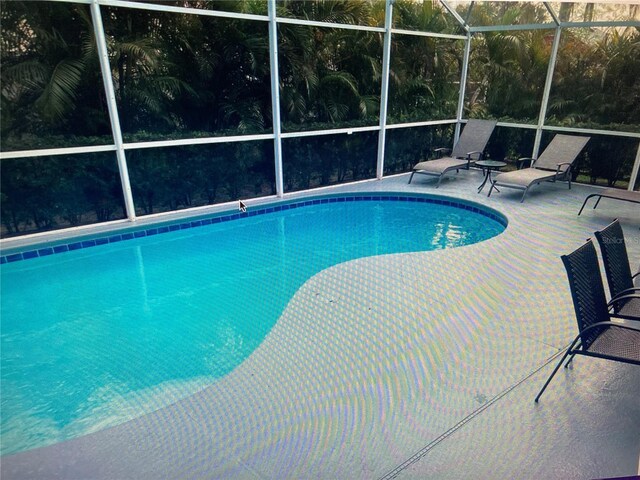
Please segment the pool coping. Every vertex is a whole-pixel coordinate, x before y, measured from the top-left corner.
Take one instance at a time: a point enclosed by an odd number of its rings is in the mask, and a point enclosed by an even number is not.
[[[221,212],[197,215],[187,218],[159,222],[148,225],[140,225],[115,228],[111,231],[84,235],[55,241],[48,241],[0,250],[0,265],[109,244],[183,230],[295,209],[314,205],[366,201],[394,201],[424,203],[447,206],[473,212],[487,217],[507,227],[508,221],[506,216],[494,209],[472,201],[444,195],[392,192],[379,192],[373,191],[368,195],[364,192],[323,194],[316,194],[298,199],[284,200],[264,204],[254,207],[247,207],[245,211],[240,212],[229,210]]]

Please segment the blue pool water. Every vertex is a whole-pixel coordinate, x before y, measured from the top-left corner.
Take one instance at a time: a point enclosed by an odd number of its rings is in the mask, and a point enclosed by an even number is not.
[[[46,445],[121,423],[185,397],[233,370],[258,347],[284,310],[288,301],[306,280],[327,267],[359,257],[455,247],[488,239],[504,231],[503,222],[463,208],[393,197],[377,200],[348,197],[335,202],[304,206],[198,227],[9,263],[1,264],[1,447],[4,454]]]

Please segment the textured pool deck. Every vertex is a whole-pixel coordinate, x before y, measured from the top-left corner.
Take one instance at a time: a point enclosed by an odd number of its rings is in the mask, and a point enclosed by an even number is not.
[[[1,478],[128,479],[193,478],[304,479],[459,478],[502,479],[592,479],[638,475],[640,451],[640,368],[578,356],[571,369],[560,371],[537,405],[532,400],[553,367],[557,355],[577,334],[567,279],[559,255],[571,252],[616,217],[622,222],[633,267],[640,261],[640,208],[636,205],[603,200],[598,208],[576,216],[582,200],[596,189],[584,185],[545,184],[533,189],[523,205],[518,191],[506,189],[489,197],[475,192],[483,177],[475,170],[445,180],[437,190],[434,181],[419,175],[407,186],[407,175],[335,188],[328,191],[396,191],[439,194],[477,201],[504,213],[511,223],[503,234],[482,243],[454,249],[359,259],[335,266],[312,277],[296,294],[262,345],[236,370],[204,390],[174,404],[121,425],[51,446],[1,458]]]

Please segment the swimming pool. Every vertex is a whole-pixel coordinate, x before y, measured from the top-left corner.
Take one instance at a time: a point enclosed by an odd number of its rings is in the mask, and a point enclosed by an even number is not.
[[[504,231],[506,220],[498,213],[474,204],[444,197],[388,194],[321,197],[251,209],[246,214],[230,213],[99,238],[48,246],[1,257],[2,380],[2,454],[10,453],[50,444],[120,423],[184,398],[230,372],[256,349],[275,324],[291,297],[309,277],[332,265],[367,256],[455,247],[483,241]]]

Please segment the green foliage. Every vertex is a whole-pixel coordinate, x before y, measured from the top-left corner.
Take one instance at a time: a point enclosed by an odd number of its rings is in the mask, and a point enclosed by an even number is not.
[[[384,171],[385,175],[410,171],[415,164],[421,161],[433,158],[435,148],[448,148],[452,147],[454,128],[452,124],[434,127],[425,127],[394,129],[389,131],[386,138],[385,159]]]
[[[126,143],[273,132],[267,23],[114,7],[101,7],[119,116]],[[1,10],[0,132],[3,151],[113,144],[89,6],[64,2],[4,1]],[[379,119],[383,37],[381,33],[279,23],[278,32],[282,129],[289,132],[378,125]],[[547,114],[548,124],[640,132],[640,29],[564,29]],[[275,193],[272,142],[255,141],[239,144],[126,150],[135,203],[140,215]],[[1,194],[3,235],[124,217],[120,181],[113,152],[89,155],[44,157],[1,161]],[[465,103],[466,116],[522,123],[537,123],[553,37],[552,29],[476,34],[473,40]],[[395,34],[392,43],[387,124],[454,118],[458,101],[463,41]],[[283,140],[285,190],[289,191],[375,176],[377,132]],[[278,16],[348,24],[383,26],[385,7],[383,0],[279,0]],[[429,157],[433,147],[452,145],[452,126],[388,130],[385,173],[405,172],[417,161]],[[580,164],[580,179],[617,186],[628,176],[638,140],[592,139]],[[459,13],[475,25],[532,23],[549,21],[544,6],[530,2],[476,2],[472,8],[460,4]],[[462,34],[456,21],[435,1],[397,0],[394,4],[394,28]],[[531,156],[532,130],[499,128],[487,149],[490,158]],[[267,15],[264,0],[170,0],[169,5]]]
[[[640,29],[628,28],[622,32],[616,29],[597,30],[590,36],[578,35],[579,31],[570,31],[563,37],[549,105],[548,123],[557,125],[586,126],[597,128],[601,125],[616,123],[625,124],[624,130],[640,132],[640,126],[638,121],[640,110]]]
[[[5,159],[0,162],[0,185],[2,196],[0,204],[2,223],[6,234],[12,235],[51,229],[61,226],[72,226],[124,217],[125,214],[118,172],[114,154],[98,154],[66,155],[51,157],[36,157],[25,159]]]
[[[364,132],[351,134],[333,135],[326,135],[315,137],[305,137],[285,140],[283,144],[283,164],[285,183],[285,192],[293,191],[376,177],[377,132]]]

